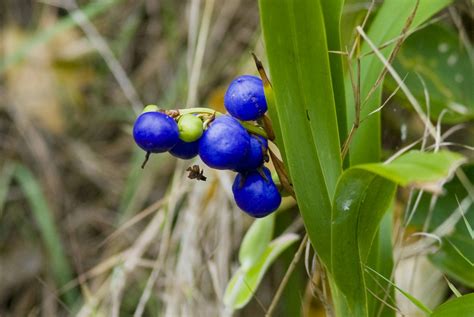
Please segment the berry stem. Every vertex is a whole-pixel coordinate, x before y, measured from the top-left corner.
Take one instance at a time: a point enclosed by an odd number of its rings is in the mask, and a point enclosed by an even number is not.
[[[145,157],[145,158],[141,166],[141,167],[143,170],[145,166],[148,161],[151,154],[151,152],[147,151]]]
[[[211,115],[215,114],[216,117],[222,116],[223,114],[219,112],[209,108],[201,107],[198,107],[194,108],[178,109],[180,115],[189,114],[207,114]],[[257,135],[261,136],[267,139],[268,139],[268,136],[264,129],[255,125],[242,121],[238,120],[246,130],[251,133]]]

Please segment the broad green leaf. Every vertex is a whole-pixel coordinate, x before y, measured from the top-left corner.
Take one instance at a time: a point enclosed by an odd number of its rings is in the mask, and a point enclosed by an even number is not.
[[[340,290],[345,296],[351,316],[368,316],[367,298],[364,274],[364,266],[368,259],[369,252],[383,215],[390,205],[397,185],[390,181],[364,170],[356,169],[350,169],[343,173],[338,183],[335,196],[332,223],[332,274]]]
[[[412,14],[417,1],[409,0],[385,0],[380,7],[368,31],[368,36],[376,46],[380,46],[399,36],[404,27],[407,20]],[[373,162],[379,162],[381,155],[381,142],[380,113],[376,113],[362,123],[353,138],[350,149],[350,161],[351,165]],[[366,102],[364,102],[369,93],[383,69],[383,65],[379,59],[373,54],[365,56],[361,60],[361,99],[363,103],[361,114],[361,118],[366,118],[367,114],[378,108],[381,104],[382,90],[380,85]],[[418,8],[412,24],[411,29],[415,28],[429,19],[429,18],[452,2],[452,0],[420,0]],[[345,85],[346,89],[347,115],[347,121],[349,129],[352,125],[355,117],[355,104],[353,92],[349,76],[346,76]],[[381,52],[385,57],[389,56],[395,47],[395,43],[384,48]],[[361,48],[361,55],[371,52],[370,48],[364,43]]]
[[[273,235],[275,219],[275,213],[274,213],[266,217],[255,220],[245,235],[241,244],[239,252],[239,261],[241,266],[244,270],[249,267],[253,265],[261,256],[267,247],[271,240]]]
[[[472,317],[474,314],[474,293],[470,293],[462,296],[463,297],[458,297],[448,301],[437,307],[430,316],[433,317]]]
[[[358,165],[357,168],[361,168],[379,175],[391,180],[396,183],[402,186],[406,186],[410,185],[419,188],[436,190],[440,184],[438,180],[443,180],[449,177],[465,160],[463,156],[454,152],[444,151],[433,153],[415,151],[411,151],[388,164],[375,163]]]
[[[53,213],[43,194],[40,186],[33,174],[27,168],[22,165],[16,164],[15,169],[14,176],[22,189],[30,206],[32,214],[38,226],[41,236],[49,257],[49,264],[54,277],[59,286],[63,286],[68,282],[72,280],[72,270],[63,248],[60,236],[53,217]],[[74,292],[69,291],[65,294],[65,298],[68,304],[72,305],[75,296]]]
[[[254,264],[246,268],[240,267],[235,273],[228,284],[224,296],[224,304],[233,309],[238,309],[243,307],[249,302],[259,285],[264,275],[270,266],[282,252],[299,239],[298,235],[294,234],[285,234],[274,240],[268,245],[264,252]]]
[[[474,119],[474,95],[471,90],[474,85],[474,74],[468,54],[460,41],[458,34],[451,29],[439,24],[434,24],[419,31],[408,38],[400,50],[394,65],[398,73],[405,78],[405,83],[417,99],[424,100],[424,86],[417,75],[421,76],[426,85],[430,101],[430,115],[435,121],[444,109],[449,110],[443,117],[443,122],[450,123],[464,122]],[[396,83],[389,77],[385,85],[392,91],[396,89]],[[405,95],[398,93],[400,97],[405,100]]]
[[[260,17],[275,99],[275,109],[278,117],[290,175],[304,222],[311,241],[326,264],[330,261],[330,222],[331,200],[339,176],[342,170],[335,104],[323,14],[319,1],[308,0],[290,1],[259,0]]]
[[[366,288],[374,283],[367,283],[364,274],[365,267],[370,265],[369,255],[382,219],[391,203],[397,185],[411,185],[419,187],[423,187],[434,182],[439,182],[449,177],[464,159],[459,155],[450,152],[428,153],[412,151],[387,164],[366,164],[353,167],[344,172],[339,180],[333,204],[332,222],[332,251],[331,272],[340,292],[344,294],[350,314],[356,316],[369,316],[369,300]]]

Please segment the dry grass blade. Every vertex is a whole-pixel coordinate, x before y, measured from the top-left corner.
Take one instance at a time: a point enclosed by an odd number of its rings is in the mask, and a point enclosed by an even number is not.
[[[409,34],[409,29],[413,22],[413,20],[418,9],[419,4],[420,0],[416,0],[416,3],[412,13],[406,21],[399,38],[396,42],[395,46],[390,55],[388,59],[386,64],[391,64],[395,58],[401,47],[401,46]],[[388,70],[385,66],[374,84],[371,88],[366,97],[363,103],[364,104],[369,100],[372,95],[383,81]],[[376,51],[380,52],[380,49],[373,49],[374,53]],[[362,30],[362,28],[358,27],[359,28]]]
[[[465,47],[468,53],[470,58],[471,64],[472,66],[474,63],[474,51],[472,43],[470,39],[469,40],[469,35],[464,26],[460,15],[454,7],[449,7],[448,10],[451,17],[459,32],[459,33],[461,40]],[[471,28],[471,32],[472,34],[472,30]]]
[[[104,241],[99,244],[99,248],[100,247],[119,236],[121,234],[129,228],[131,227],[162,207],[162,205],[166,203],[167,201],[166,197],[165,197],[146,208],[142,211],[138,213],[122,225],[114,232],[107,237]]]
[[[472,205],[473,201],[469,196],[463,199],[460,204],[443,223],[436,228],[432,233],[434,235],[441,238],[451,233],[454,229],[456,224],[463,218],[464,214],[469,208]],[[426,238],[418,241],[406,247],[402,250],[396,254],[395,258],[405,258],[409,257],[416,256],[433,246],[434,240],[430,238]]]
[[[367,115],[365,118],[361,119],[361,122],[359,123],[363,123],[367,118],[376,113],[381,111],[392,99],[397,93],[399,91],[400,87],[399,84],[396,89],[389,95],[381,106],[375,109],[368,114]],[[409,75],[407,75],[403,78],[403,82],[404,82],[406,78]]]
[[[398,74],[390,64],[388,60],[384,57],[373,43],[368,37],[366,33],[359,27],[355,28],[361,35],[371,48],[379,59],[383,62],[387,70],[400,87],[413,107],[424,124],[427,126],[430,133],[433,138],[436,138],[436,130],[427,116],[424,114],[420,105]]]
[[[393,38],[378,46],[378,49],[381,50],[399,41],[403,38],[405,39],[411,35],[427,27],[441,21],[446,18],[446,15],[441,15],[437,17],[436,17],[425,23],[411,30],[409,30],[405,33],[403,33]],[[359,56],[361,58],[374,54],[374,52],[373,51],[369,51]]]
[[[176,212],[176,206],[181,197],[179,189],[183,187],[181,177],[182,173],[178,167],[175,171],[171,188],[169,200],[167,207],[166,223],[163,232],[158,256],[153,266],[153,269],[147,281],[147,282],[134,313],[134,317],[141,317],[145,309],[145,306],[151,294],[152,289],[159,275],[168,252],[171,236],[173,220]],[[178,164],[179,168],[182,164]]]
[[[384,305],[397,312],[398,314],[403,315],[401,311],[396,307],[390,304],[384,299],[379,297],[379,296],[369,289],[367,289],[368,292],[378,300],[384,304]]]
[[[367,11],[362,24],[361,27],[364,28],[370,16],[374,9],[376,2],[375,0],[371,0],[370,4]],[[350,60],[352,59],[355,53],[357,48],[359,47],[360,41],[360,37],[357,33],[355,38],[353,46],[349,54],[348,55]]]
[[[92,44],[103,58],[109,68],[116,79],[125,96],[131,104],[132,108],[136,114],[140,113],[144,103],[140,100],[139,96],[134,87],[120,63],[115,57],[112,51],[106,41],[87,17],[78,6],[75,0],[65,0],[65,7],[74,21],[80,26]]]
[[[189,84],[187,102],[187,107],[191,107],[195,106],[197,100],[198,92],[198,85],[207,41],[212,14],[214,7],[215,0],[206,0],[201,24],[199,31],[195,53],[192,63],[191,73],[189,77]]]

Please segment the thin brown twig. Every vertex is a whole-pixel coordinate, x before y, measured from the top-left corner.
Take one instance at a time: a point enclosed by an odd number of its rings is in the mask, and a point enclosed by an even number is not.
[[[320,299],[325,309],[327,316],[329,317],[333,316],[333,312],[328,300],[329,296],[328,295],[328,291],[326,286],[327,284],[326,271],[321,262],[320,258],[316,254],[316,259],[320,264],[320,271],[321,281],[322,295],[321,299]]]
[[[306,233],[295,254],[282,280],[277,290],[267,311],[264,317],[270,317],[273,313],[284,290],[288,282],[291,275],[296,267],[296,264],[299,262],[307,241],[308,241],[308,234]]]
[[[398,41],[403,37],[407,38],[408,37],[416,32],[420,31],[421,30],[446,18],[446,15],[441,15],[438,17],[434,18],[427,22],[417,27],[410,30],[405,34],[401,34],[393,38],[378,46],[378,50],[382,50],[385,48]],[[360,55],[359,57],[362,58],[375,54],[372,50],[367,52]]]
[[[400,50],[402,44],[409,35],[409,29],[413,22],[415,16],[418,9],[419,3],[420,0],[417,0],[414,8],[411,14],[406,21],[404,26],[401,32],[400,37],[396,42],[393,50],[387,60],[388,64],[391,64]],[[379,75],[375,83],[371,88],[364,100],[363,105],[367,102],[383,81],[388,71],[387,67],[384,67],[382,71]]]
[[[349,65],[349,70],[351,81],[352,86],[354,91],[355,109],[355,117],[354,122],[347,138],[343,146],[341,153],[342,160],[344,160],[346,156],[354,135],[360,124],[360,117],[361,105],[360,100],[361,100],[360,96],[361,80],[360,60],[361,59],[357,58],[357,84],[354,84],[353,75],[353,71],[351,65]]]
[[[364,28],[374,8],[375,4],[375,0],[372,0],[366,14],[362,23],[361,27]],[[352,48],[349,54],[349,59],[352,59],[353,55],[354,57],[355,50],[359,47],[360,41],[360,34],[356,33],[356,38],[354,39],[354,43]]]
[[[290,195],[296,200],[296,195],[294,191],[291,183],[288,176],[283,163],[271,149],[269,147],[268,151],[270,155],[271,159],[279,178],[281,184],[285,190],[287,190]]]
[[[263,82],[264,87],[272,87],[272,85],[267,75],[262,63],[258,58],[255,53],[251,52],[251,54],[253,58],[258,71]],[[267,134],[269,140],[274,141],[275,139],[275,135],[270,118],[265,113],[262,119],[262,120],[262,121],[264,129]]]

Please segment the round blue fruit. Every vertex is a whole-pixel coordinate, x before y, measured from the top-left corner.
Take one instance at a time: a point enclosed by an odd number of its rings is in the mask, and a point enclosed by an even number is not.
[[[198,155],[199,145],[199,140],[191,142],[186,142],[180,139],[176,145],[169,151],[173,156],[186,160],[193,158]]]
[[[247,75],[243,75],[232,81],[227,90],[224,99],[224,103],[225,107],[230,114],[238,119],[246,121],[251,120],[256,120],[265,114],[267,107],[262,80],[255,76]]]
[[[264,166],[262,170],[266,178],[262,177],[259,171],[255,170],[248,173],[239,173],[235,178],[232,189],[235,201],[242,210],[253,217],[259,218],[264,217],[275,211],[279,206],[281,202],[281,196],[276,186],[272,180],[270,171]]]
[[[139,147],[148,152],[157,153],[166,152],[175,146],[179,140],[179,132],[178,127],[174,119],[164,113],[158,112],[145,112],[140,115],[134,123],[133,134],[135,141]]]
[[[224,115],[217,118],[209,124],[209,127],[204,132],[199,141],[199,154],[204,163],[205,163],[210,167],[217,169],[235,169],[240,161],[246,156],[250,146],[250,138],[249,134],[237,120],[229,116]]]
[[[236,171],[240,172],[244,172],[249,171],[256,169],[261,166],[264,162],[264,158],[266,151],[268,147],[268,141],[264,138],[260,136],[255,135],[251,135],[250,140],[250,147],[245,158],[241,161],[239,163],[236,169]]]

